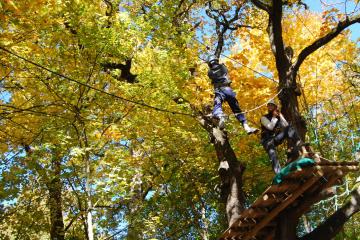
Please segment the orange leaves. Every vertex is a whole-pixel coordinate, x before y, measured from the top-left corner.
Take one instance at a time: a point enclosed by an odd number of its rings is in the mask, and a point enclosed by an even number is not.
[[[121,135],[121,130],[115,125],[113,125],[106,129],[106,130],[103,135],[104,137],[108,139],[115,140],[119,141],[121,139],[122,133]],[[100,138],[101,135],[98,133],[96,133],[96,137],[99,138]]]

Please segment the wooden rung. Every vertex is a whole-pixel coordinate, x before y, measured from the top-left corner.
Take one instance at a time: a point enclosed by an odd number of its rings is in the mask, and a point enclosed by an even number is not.
[[[269,213],[265,218],[261,220],[259,224],[258,224],[249,232],[244,236],[243,240],[248,240],[250,239],[257,234],[257,232],[267,225],[270,222],[283,210],[288,206],[295,200],[304,192],[314,184],[318,181],[322,174],[321,172],[316,172],[315,176],[314,176],[308,180],[298,189],[290,196]]]
[[[254,219],[265,216],[268,212],[266,209],[262,208],[253,208],[253,207],[247,212],[247,216],[246,217],[252,218]]]
[[[327,173],[331,173],[335,172],[339,170],[340,171],[347,172],[351,171],[355,171],[359,170],[359,167],[357,166],[340,166],[322,165],[318,165],[317,164],[316,169],[321,169],[325,174]]]
[[[227,239],[231,239],[231,237],[235,237],[240,235],[240,233],[239,232],[234,230],[229,229],[227,230],[226,230],[223,234],[220,239],[225,239],[223,240]]]
[[[242,232],[230,232],[232,233],[224,234],[222,235],[220,239],[226,240],[229,239],[241,239],[241,237],[242,237],[244,233]]]
[[[264,193],[276,193],[291,192],[300,186],[300,184],[298,183],[288,183],[284,182],[278,185],[273,185]]]
[[[246,221],[244,220],[240,222],[238,226],[238,228],[246,228],[255,226],[258,222],[258,221],[255,223],[250,221]],[[266,227],[272,228],[276,227],[276,222],[273,221],[266,225]]]
[[[358,166],[359,164],[359,162],[355,162],[353,161],[351,162],[319,162],[318,165],[323,165],[338,166]]]
[[[345,165],[359,165],[359,162],[355,161],[340,161],[342,162],[336,161],[331,161],[321,156],[319,156],[319,161],[320,159],[319,163],[321,164],[330,165],[334,164],[334,165],[338,164]]]
[[[240,228],[249,227],[253,226],[257,224],[257,221],[255,222],[242,219],[238,224],[237,226]]]
[[[280,202],[285,198],[279,195],[271,194],[265,194],[260,198],[256,200],[252,206],[253,207],[261,208],[268,207],[272,206]]]
[[[257,208],[259,207],[254,206],[254,203],[251,207],[242,212],[239,218],[239,219],[250,218],[254,218],[254,219],[262,216],[267,214],[267,210],[262,208]]]

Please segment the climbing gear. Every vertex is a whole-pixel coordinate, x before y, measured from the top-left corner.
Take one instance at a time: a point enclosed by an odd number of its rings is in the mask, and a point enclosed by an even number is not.
[[[219,62],[219,58],[218,57],[214,55],[210,55],[208,58],[208,62],[207,60],[208,65],[211,65],[215,62],[219,63],[217,62]]]
[[[259,130],[259,129],[251,127],[246,123],[243,123],[244,130],[246,131],[248,135],[254,134],[258,132]]]
[[[266,128],[266,127],[261,124],[261,139],[267,140],[268,139],[275,137],[275,135],[281,131],[280,122],[281,121],[277,121],[276,125],[274,126],[273,130],[270,130]],[[272,113],[269,113],[265,115],[262,117],[266,117],[270,122],[272,119]]]
[[[210,66],[208,73],[208,76],[212,81],[213,86],[214,84],[214,88],[225,87],[223,86],[228,86],[231,84],[231,80],[228,77],[228,71],[225,65],[223,64],[218,64]]]

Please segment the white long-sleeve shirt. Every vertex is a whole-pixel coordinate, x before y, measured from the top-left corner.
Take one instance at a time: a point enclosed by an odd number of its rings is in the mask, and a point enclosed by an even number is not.
[[[288,126],[288,122],[286,120],[283,116],[284,115],[280,114],[279,119],[275,117],[272,117],[271,122],[267,117],[263,116],[261,119],[261,124],[266,128],[271,131],[273,130],[280,118],[280,126],[282,127],[286,127]]]

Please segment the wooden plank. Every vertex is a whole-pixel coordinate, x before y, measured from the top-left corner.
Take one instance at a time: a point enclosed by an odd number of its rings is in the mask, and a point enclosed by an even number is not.
[[[271,224],[271,220],[275,218],[280,212],[296,200],[301,195],[305,192],[313,193],[322,191],[327,189],[338,183],[342,179],[340,178],[348,172],[359,170],[359,162],[333,162],[320,157],[317,165],[309,168],[305,168],[299,171],[294,172],[285,177],[283,184],[269,186],[265,191],[263,195],[257,199],[251,207],[243,212],[241,222],[240,219],[233,224],[237,228],[230,228],[226,231],[225,231],[223,236],[232,237],[236,237],[233,239],[242,239],[246,240],[253,239],[260,230]],[[310,195],[306,194],[297,208],[304,210],[309,203],[306,199]],[[265,207],[274,206],[286,197],[285,200],[266,215],[266,210],[260,208]],[[325,183],[314,186],[314,184],[322,176],[329,180]],[[301,178],[303,180],[308,178],[305,183],[300,186],[298,182]],[[253,228],[253,229],[247,233],[243,232],[248,228]],[[281,194],[286,192],[291,194],[288,197]],[[317,172],[316,176],[313,176],[315,171]],[[270,236],[269,240],[274,238]],[[261,219],[264,215],[265,219]]]
[[[243,215],[244,214],[240,215],[244,218],[251,218],[255,219],[267,215],[268,211],[267,210],[263,208],[259,208],[257,207],[251,206],[247,212]]]
[[[299,216],[300,216],[309,211],[312,205],[333,195],[331,194],[332,193],[325,190],[328,189],[333,185],[336,183],[339,178],[340,177],[336,175],[331,177],[330,177],[328,182],[327,183],[320,186],[319,185],[318,191],[317,193],[309,196],[304,196],[304,198],[299,204],[299,205],[294,208],[295,213]]]
[[[265,226],[272,220],[283,210],[289,205],[304,192],[309,188],[315,183],[316,183],[323,173],[320,170],[316,175],[307,180],[300,188],[295,191],[286,199],[279,205],[274,209],[258,224],[248,233],[244,236],[243,240],[248,240],[250,239],[257,234],[257,232]]]
[[[239,228],[243,228],[252,227],[256,225],[256,223],[250,221],[246,221],[245,220],[241,221],[238,225]]]
[[[344,161],[340,162],[336,161],[330,161],[330,160],[320,156],[319,159],[321,160],[317,163],[320,165],[359,165],[359,162],[355,161],[348,161],[350,162]]]
[[[324,165],[339,166],[358,166],[359,164],[359,162],[354,162],[356,161],[350,162],[339,162],[333,161],[335,162],[319,162],[318,165]]]
[[[347,172],[360,170],[358,166],[339,166],[323,165],[319,165],[315,167],[317,168],[315,169],[320,169],[326,174],[328,173],[333,174],[331,173],[341,170],[339,171]]]
[[[299,187],[300,184],[298,183],[290,183],[284,182],[278,185],[273,185],[264,193],[276,193],[291,192]]]
[[[266,207],[270,207],[282,201],[285,197],[286,196],[282,195],[276,194],[278,195],[272,194],[266,194],[261,197],[263,198],[258,199],[253,203],[252,207],[259,207],[263,208]]]
[[[257,223],[257,222],[247,221],[243,220],[239,223],[238,228],[243,228],[252,227],[256,225]],[[271,222],[265,226],[269,227],[274,227],[276,226],[276,222]]]

